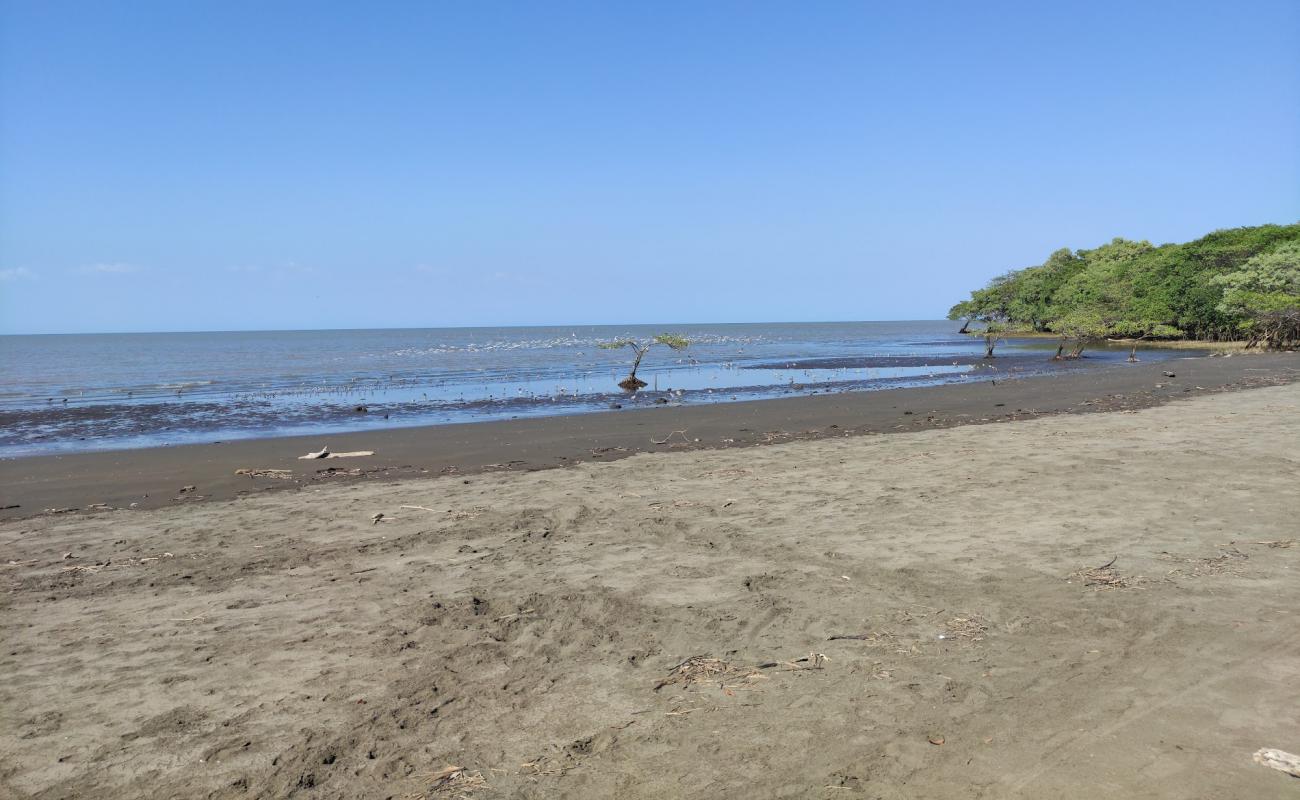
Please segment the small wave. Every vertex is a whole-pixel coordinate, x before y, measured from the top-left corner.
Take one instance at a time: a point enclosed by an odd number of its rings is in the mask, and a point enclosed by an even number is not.
[[[175,389],[182,389],[213,385],[214,382],[209,380],[201,380],[197,381],[189,381],[174,383],[157,384],[143,388],[166,389],[172,390]]]
[[[432,356],[454,354],[476,354],[496,352],[561,350],[595,350],[602,345],[625,339],[643,340],[652,338],[644,334],[629,333],[622,335],[580,336],[537,339],[507,339],[459,344],[440,344],[427,347],[409,347],[366,355],[368,359],[391,358],[420,358]],[[693,347],[706,347],[740,345],[751,345],[773,341],[769,336],[745,336],[704,333],[692,334],[686,331],[683,336],[688,339]]]

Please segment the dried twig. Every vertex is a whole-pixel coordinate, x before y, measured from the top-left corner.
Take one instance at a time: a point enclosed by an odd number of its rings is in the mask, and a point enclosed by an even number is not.
[[[292,470],[282,469],[252,469],[244,468],[235,470],[235,475],[254,477],[265,477],[281,479],[289,479],[293,477]]]
[[[449,765],[430,776],[432,780],[432,791],[442,793],[468,793],[480,788],[490,788],[480,772],[471,773],[461,767]]]
[[[1127,588],[1131,585],[1130,580],[1120,575],[1113,567],[1117,560],[1117,555],[1101,567],[1081,569],[1070,575],[1069,579],[1081,579],[1084,585],[1101,588]]]
[[[753,671],[707,655],[691,656],[669,669],[668,677],[655,684],[654,691],[658,691],[665,686],[678,683],[688,686],[693,684],[712,680],[720,676],[728,676]]]

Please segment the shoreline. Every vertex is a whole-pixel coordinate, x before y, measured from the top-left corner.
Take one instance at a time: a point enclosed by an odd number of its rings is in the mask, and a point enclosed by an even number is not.
[[[1232,358],[1190,358],[1005,380],[910,388],[543,417],[399,428],[385,430],[230,441],[221,443],[22,457],[0,462],[0,519],[124,508],[158,508],[346,481],[535,470],[620,459],[641,452],[735,448],[790,440],[878,434],[1007,421],[1054,414],[1135,409],[1202,394],[1290,382],[1300,378],[1300,357],[1290,353],[1266,353]],[[327,444],[333,452],[374,450],[374,456],[308,461],[298,458]],[[237,475],[236,470],[289,470],[292,478]]]
[[[1156,339],[1139,339],[1119,337],[1107,337],[1090,342],[1088,350],[1101,349],[1117,345],[1122,349],[1138,343],[1141,350],[1153,349],[1166,350],[1184,350],[1255,355],[1266,355],[1269,351],[1261,349],[1251,350],[1248,346],[1249,342],[1245,340]],[[1056,341],[1064,338],[1073,342],[1072,337],[1052,332],[1022,331],[1002,333],[1003,341],[1017,340],[1036,341]],[[967,334],[977,337],[981,329],[974,329]]]
[[[458,337],[430,331],[348,337],[326,331],[317,337],[244,334],[201,336],[173,343],[156,338],[130,345],[151,357],[132,359],[105,373],[102,364],[114,362],[112,337],[92,337],[76,345],[12,347],[16,377],[0,405],[0,459],[294,436],[586,413],[657,404],[689,405],[798,396],[802,392],[868,391],[981,379],[989,371],[1053,372],[1101,367],[1128,358],[1128,348],[1098,342],[1083,361],[1052,361],[1045,357],[1057,344],[1038,339],[1009,340],[1001,347],[995,371],[983,363],[981,342],[955,333],[953,323],[929,321],[784,326],[748,323],[733,331],[707,326],[690,332],[696,339],[690,353],[657,356],[643,369],[647,390],[631,398],[616,386],[630,365],[622,354],[602,352],[599,344],[615,334],[613,330],[489,329],[480,336]],[[1143,358],[1151,361],[1209,352],[1150,349]],[[267,363],[245,364],[252,352],[266,353]],[[282,364],[278,360],[287,352],[297,353]]]
[[[448,480],[366,481],[129,514],[54,515],[0,524],[7,560],[0,668],[0,796],[41,798],[453,797],[643,798],[792,797],[1008,797],[1275,797],[1295,780],[1252,761],[1252,752],[1291,741],[1296,715],[1283,698],[1300,678],[1295,613],[1300,593],[1293,464],[1300,433],[1300,383],[1295,382],[1120,413],[1061,414],[1014,425],[974,425],[730,450],[646,454],[616,463]],[[1174,368],[1210,391],[1210,371]],[[1223,360],[1264,376],[1260,360]]]

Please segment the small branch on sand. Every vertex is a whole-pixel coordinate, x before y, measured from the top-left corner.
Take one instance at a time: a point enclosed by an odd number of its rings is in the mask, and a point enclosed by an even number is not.
[[[416,505],[401,505],[400,508],[403,509],[421,510],[434,513],[438,513],[433,509],[422,506]]]
[[[259,477],[265,477],[283,479],[289,479],[293,477],[291,470],[283,469],[237,469],[234,474],[238,476]]]
[[[755,669],[768,669],[783,666],[787,666],[794,670],[813,669],[821,669],[824,663],[830,660],[828,657],[820,653],[812,653],[807,657],[801,658],[790,661],[777,662],[779,661],[765,662],[757,665]],[[799,667],[795,665],[808,663],[808,667]]]

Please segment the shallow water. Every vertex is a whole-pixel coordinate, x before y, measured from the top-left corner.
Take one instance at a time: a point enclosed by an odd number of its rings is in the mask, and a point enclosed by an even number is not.
[[[1026,375],[1124,360],[1127,350],[1094,350],[1087,361],[1060,365],[1047,360],[1055,344],[1031,340],[1002,343],[994,363],[982,363],[983,342],[956,333],[955,323],[926,321],[595,327],[546,327],[28,336],[0,336],[0,457],[404,426],[571,413],[669,403],[727,402],[808,393],[872,390],[984,379],[991,375]],[[615,385],[627,372],[631,352],[600,349],[599,344],[625,338],[647,338],[665,330],[690,339],[688,350],[652,349],[638,373],[650,386],[630,396]],[[1165,358],[1173,354],[1155,351],[1147,358]]]

